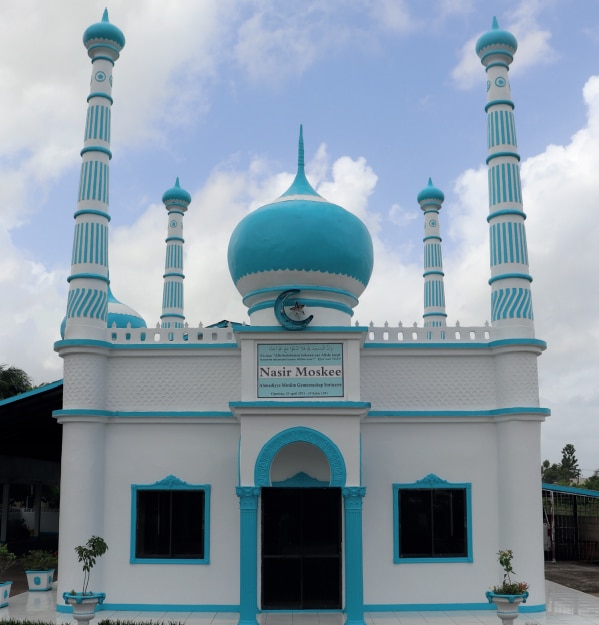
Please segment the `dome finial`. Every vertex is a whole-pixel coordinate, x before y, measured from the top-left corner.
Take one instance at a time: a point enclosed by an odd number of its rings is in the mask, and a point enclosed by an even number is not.
[[[107,7],[105,7],[101,21],[104,22],[108,23],[109,22],[109,18],[108,11]]]
[[[303,130],[303,126],[301,123],[300,126],[299,142],[298,149],[298,169],[304,169],[304,151]]]
[[[496,30],[500,28],[499,27],[498,21],[496,16],[493,16],[492,25],[492,29]]]

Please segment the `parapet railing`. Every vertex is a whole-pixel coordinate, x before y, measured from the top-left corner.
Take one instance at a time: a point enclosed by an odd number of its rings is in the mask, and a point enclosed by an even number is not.
[[[484,343],[493,340],[493,328],[487,323],[483,326],[463,327],[457,322],[455,326],[435,327],[420,327],[415,323],[411,326],[404,326],[401,322],[393,327],[387,323],[376,328],[371,321],[366,333],[365,344],[390,344],[443,343]],[[203,327],[201,323],[198,327],[191,327],[187,324],[181,328],[163,328],[158,324],[153,328],[118,328],[114,326],[107,329],[107,341],[114,344],[141,345],[193,344],[202,345],[237,344],[233,326],[219,327]],[[302,337],[300,332],[298,338]]]
[[[386,323],[381,327],[377,327],[371,322],[366,335],[365,344],[405,344],[428,343],[485,343],[493,340],[493,330],[487,321],[483,327],[460,326],[458,321],[455,326],[431,327],[420,327],[415,323],[411,326],[405,326],[400,322],[395,328]]]
[[[236,339],[232,327],[203,327],[200,323],[199,327],[189,327],[187,323],[181,328],[162,328],[159,323],[153,328],[118,328],[114,326],[107,329],[107,341],[116,344],[132,344],[147,345],[170,344],[201,344],[206,345],[215,344],[236,344]]]

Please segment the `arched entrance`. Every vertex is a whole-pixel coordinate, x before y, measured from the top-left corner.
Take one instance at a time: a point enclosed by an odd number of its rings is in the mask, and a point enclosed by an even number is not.
[[[308,530],[308,542],[315,538],[321,541],[321,546],[311,550],[337,549],[339,566],[344,565],[346,624],[363,625],[362,532],[361,520],[362,502],[366,489],[362,486],[346,486],[346,471],[345,462],[339,449],[331,439],[316,430],[304,427],[294,427],[283,431],[272,437],[258,453],[254,468],[254,486],[237,486],[237,493],[240,499],[240,537],[241,541],[240,582],[240,625],[257,625],[258,582],[257,573],[261,576],[264,563],[263,553],[258,550],[258,504],[261,499],[264,510],[261,519],[261,535],[264,542],[264,524],[274,528],[278,522],[282,528],[271,530],[281,545],[287,531],[283,531],[281,523],[284,517],[300,515],[300,520],[294,519],[293,524]],[[301,587],[298,600],[296,583],[293,596],[285,596],[280,588],[271,585],[265,598],[263,587],[260,600],[266,599],[266,605],[261,605],[261,609],[274,609],[275,602],[279,603],[278,609],[316,609],[311,606],[317,603],[324,609],[342,608],[341,568],[334,581],[335,591],[326,588],[326,583],[319,585],[320,596],[310,590],[306,594]],[[324,458],[328,467],[328,479],[314,478],[297,460],[298,452],[302,447],[295,443],[307,443],[317,449],[319,457]],[[334,522],[326,521],[326,532],[318,532],[319,521],[313,522],[319,506],[330,513],[324,516],[333,516]],[[341,559],[341,513],[344,517],[343,563]],[[292,475],[286,475],[294,461],[299,471]],[[337,524],[339,528],[337,537],[323,540],[323,536],[333,534]],[[299,542],[305,556],[305,541],[302,537]],[[284,449],[289,453],[287,457],[277,455]],[[288,467],[283,472],[282,479],[277,479],[282,467]],[[289,604],[298,602],[300,607],[294,608]],[[299,575],[300,584],[307,578]],[[298,541],[294,539],[293,545],[296,550]],[[307,555],[318,556],[323,555],[313,553]]]
[[[261,487],[261,553],[260,557],[261,609],[340,609],[342,598],[342,521],[341,488],[345,483],[345,463],[337,446],[327,437],[315,430],[303,427],[295,427],[281,432],[266,443],[257,458],[255,472],[255,483]]]

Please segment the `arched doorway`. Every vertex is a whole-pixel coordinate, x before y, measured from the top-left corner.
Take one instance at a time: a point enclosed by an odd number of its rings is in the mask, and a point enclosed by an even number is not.
[[[268,442],[261,451],[256,462],[256,485],[261,485],[261,552],[260,557],[261,609],[340,609],[342,605],[342,508],[341,486],[345,483],[345,464],[339,450],[330,439],[315,430],[298,427],[283,431]]]

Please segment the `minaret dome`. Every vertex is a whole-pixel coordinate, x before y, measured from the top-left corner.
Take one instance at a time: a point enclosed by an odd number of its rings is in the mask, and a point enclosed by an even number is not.
[[[517,50],[517,41],[515,36],[506,30],[500,29],[496,18],[494,16],[491,30],[480,36],[476,43],[475,49],[477,54],[481,59],[488,54],[504,53],[512,57]]]
[[[104,48],[103,52],[107,54],[114,60],[118,59],[120,53],[125,45],[125,37],[122,31],[117,27],[109,22],[108,12],[105,8],[101,21],[90,26],[84,31],[83,38],[83,42],[88,51],[89,56],[92,57],[97,54],[99,48]]]

